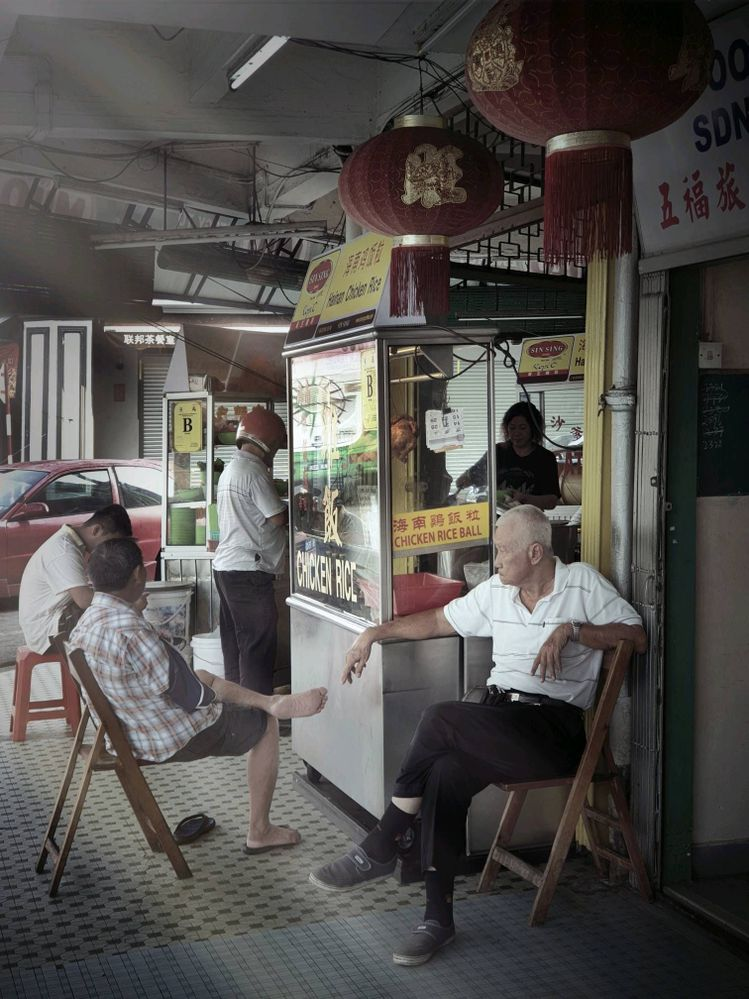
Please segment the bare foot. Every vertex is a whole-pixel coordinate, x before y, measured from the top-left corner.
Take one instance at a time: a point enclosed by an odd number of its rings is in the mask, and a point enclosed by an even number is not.
[[[246,850],[254,852],[261,852],[277,847],[289,847],[297,845],[301,840],[301,836],[298,831],[286,826],[278,826],[270,824],[265,831],[254,838],[248,837],[246,841]]]
[[[287,695],[276,695],[271,698],[271,703],[267,710],[270,715],[279,719],[288,719],[309,716],[316,714],[323,710],[327,701],[327,689],[322,687],[312,689],[304,692]]]

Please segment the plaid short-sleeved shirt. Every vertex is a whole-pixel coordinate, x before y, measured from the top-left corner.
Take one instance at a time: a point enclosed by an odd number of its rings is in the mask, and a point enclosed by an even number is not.
[[[216,722],[221,712],[221,704],[216,701],[199,706],[189,713],[169,698],[170,676],[169,656],[158,634],[130,604],[109,594],[98,592],[71,634],[71,645],[82,650],[96,679],[121,722],[136,758],[159,762],[168,759],[184,747],[196,734]]]

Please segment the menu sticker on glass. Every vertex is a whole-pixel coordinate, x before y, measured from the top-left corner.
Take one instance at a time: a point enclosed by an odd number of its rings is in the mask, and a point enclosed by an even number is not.
[[[465,437],[462,410],[453,410],[446,412],[439,410],[427,410],[425,417],[426,447],[435,452],[443,452],[462,447],[464,443]]]
[[[186,401],[175,401],[172,413],[174,450],[179,453],[192,453],[201,451],[203,447],[203,418],[202,403],[198,401]]]

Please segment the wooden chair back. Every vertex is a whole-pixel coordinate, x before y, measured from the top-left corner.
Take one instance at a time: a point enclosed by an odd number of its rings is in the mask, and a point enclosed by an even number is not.
[[[531,926],[544,922],[579,820],[583,820],[597,871],[603,878],[606,874],[605,865],[614,865],[634,873],[641,895],[648,900],[652,898],[651,887],[631,822],[623,784],[608,744],[607,736],[613,714],[633,653],[633,643],[621,640],[615,648],[604,655],[595,708],[584,751],[574,775],[532,781],[496,783],[509,795],[479,883],[478,892],[488,891],[501,867],[508,867],[538,888],[530,918]],[[515,826],[528,793],[535,790],[570,785],[570,791],[544,871],[529,865],[509,849]],[[608,815],[585,802],[592,783],[607,785],[616,810],[616,815]],[[598,825],[617,830],[621,834],[626,850],[626,856],[599,841],[595,831]]]
[[[94,772],[115,772],[147,841],[154,852],[165,852],[179,879],[193,876],[141,770],[142,765],[159,765],[136,759],[119,718],[94,676],[82,650],[73,648],[59,635],[52,643],[66,658],[72,676],[84,695],[84,711],[76,733],[64,776],[46,832],[36,867],[38,874],[44,870],[48,856],[52,856],[55,862],[49,894],[53,898],[57,893],[79,821],[89,784]],[[62,844],[58,847],[55,836],[78,761],[83,761],[81,781]],[[95,737],[92,744],[83,744],[89,720],[94,723]],[[104,736],[109,738],[115,754],[107,752]]]

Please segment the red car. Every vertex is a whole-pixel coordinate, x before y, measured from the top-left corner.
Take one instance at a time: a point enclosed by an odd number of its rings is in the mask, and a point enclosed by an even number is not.
[[[22,575],[29,558],[41,544],[64,524],[75,526],[81,524],[100,508],[113,503],[120,503],[126,508],[131,519],[133,532],[142,549],[149,579],[154,579],[161,535],[162,477],[159,463],[147,460],[91,460],[52,460],[0,466],[0,598],[18,595]]]

